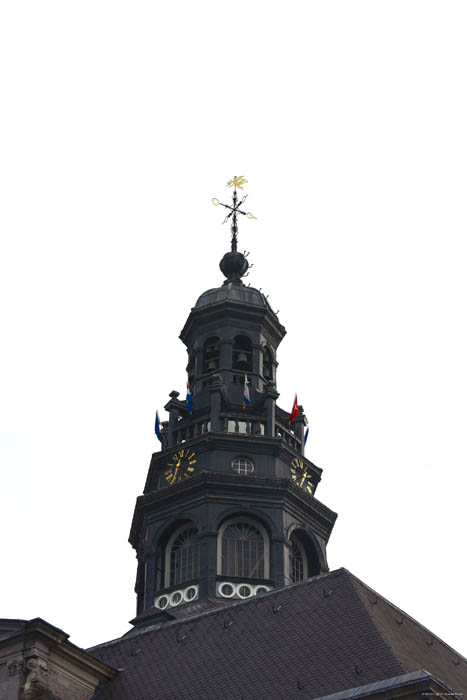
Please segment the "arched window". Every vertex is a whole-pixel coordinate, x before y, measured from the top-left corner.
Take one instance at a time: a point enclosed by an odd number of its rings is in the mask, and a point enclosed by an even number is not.
[[[247,518],[237,518],[228,521],[220,528],[218,536],[218,573],[223,576],[260,579],[269,578],[269,540],[266,532],[260,524]]]
[[[162,550],[162,546],[159,542],[156,552],[155,567],[156,571],[155,572],[156,577],[155,586],[155,590],[158,591],[163,587],[163,567]]]
[[[242,335],[234,337],[233,352],[233,369],[248,372],[252,372],[252,344],[249,337]]]
[[[308,574],[307,559],[305,550],[301,542],[297,536],[292,535],[289,546],[289,582],[293,583],[304,580]]]
[[[204,342],[203,363],[203,373],[208,373],[219,369],[220,353],[219,337],[210,337]]]
[[[266,346],[263,350],[263,376],[266,381],[273,381],[273,357],[271,352]]]
[[[188,383],[190,387],[192,387],[194,382],[195,376],[195,367],[194,354],[190,354],[189,360],[186,369],[188,377]]]
[[[165,587],[170,586],[179,585],[192,580],[199,578],[199,544],[196,527],[191,523],[183,525],[174,532],[168,542],[166,550],[166,564]]]

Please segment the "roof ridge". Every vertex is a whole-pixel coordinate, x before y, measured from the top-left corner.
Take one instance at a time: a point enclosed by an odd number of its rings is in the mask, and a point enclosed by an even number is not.
[[[356,576],[350,571],[346,570],[350,577],[357,593],[361,599],[359,592],[354,582],[358,582],[362,587],[369,591],[395,611],[409,620],[423,630],[429,635],[435,639],[443,646],[467,663],[467,659],[456,650],[448,644],[424,625],[372,588]],[[383,631],[379,630],[370,613],[369,614],[379,633],[387,644],[386,637]],[[365,605],[365,601],[362,601]]]

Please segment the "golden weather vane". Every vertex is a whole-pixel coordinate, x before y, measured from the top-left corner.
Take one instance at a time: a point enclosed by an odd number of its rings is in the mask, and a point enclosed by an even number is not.
[[[243,177],[245,176],[234,176],[233,179],[227,182],[227,186],[230,187],[235,186],[233,187],[238,187],[239,189],[243,189],[243,185],[247,183],[247,180]]]
[[[237,222],[237,214],[245,215],[249,219],[258,219],[250,212],[242,211],[239,207],[244,203],[248,195],[244,195],[240,201],[237,201],[237,187],[243,190],[243,185],[247,183],[247,181],[243,175],[239,176],[235,176],[227,182],[227,187],[233,187],[234,189],[232,196],[233,200],[233,206],[222,203],[216,198],[212,198],[212,203],[216,206],[222,206],[230,210],[229,214],[227,214],[222,224],[226,223],[229,218],[231,218],[232,246],[232,251],[237,251],[237,235],[238,231]]]

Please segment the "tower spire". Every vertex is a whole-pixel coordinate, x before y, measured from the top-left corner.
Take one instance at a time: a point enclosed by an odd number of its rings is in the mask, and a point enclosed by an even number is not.
[[[241,210],[240,207],[245,201],[248,195],[244,195],[239,201],[237,194],[237,187],[242,190],[247,181],[243,175],[241,176],[235,176],[227,182],[227,187],[233,187],[232,200],[232,205],[222,203],[216,198],[212,198],[212,203],[216,206],[222,206],[230,210],[223,222],[224,225],[230,218],[231,222],[231,251],[224,256],[219,266],[227,279],[225,283],[232,282],[239,282],[241,277],[245,274],[249,266],[245,256],[237,251],[238,235],[238,231],[237,214],[245,215],[249,219],[257,219],[252,213]]]
[[[222,203],[216,198],[212,198],[212,203],[216,206],[220,205],[230,210],[230,213],[226,215],[223,224],[225,224],[231,217],[231,252],[237,252],[238,233],[237,214],[241,214],[250,219],[258,219],[250,212],[241,211],[239,207],[245,202],[248,195],[244,195],[239,202],[238,200],[237,193],[237,187],[243,190],[243,185],[247,183],[247,181],[243,175],[239,176],[235,176],[227,182],[227,187],[233,187],[232,200],[233,206]]]

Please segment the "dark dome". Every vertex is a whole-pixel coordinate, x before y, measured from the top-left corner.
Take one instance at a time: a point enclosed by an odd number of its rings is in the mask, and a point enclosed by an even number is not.
[[[195,307],[197,309],[227,301],[269,308],[269,306],[263,294],[257,289],[243,285],[243,283],[235,283],[227,282],[220,287],[205,291],[197,300]]]
[[[232,250],[224,255],[219,266],[222,272],[228,281],[233,280],[239,280],[247,272],[249,265],[245,256],[235,250]]]

